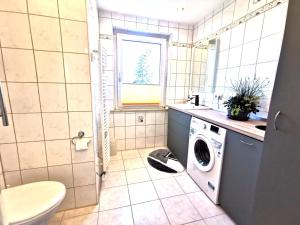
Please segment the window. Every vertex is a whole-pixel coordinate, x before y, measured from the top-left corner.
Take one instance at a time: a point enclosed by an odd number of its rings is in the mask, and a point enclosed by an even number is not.
[[[162,35],[148,34],[119,30],[116,32],[117,42],[117,80],[116,84],[117,104],[118,107],[152,107],[163,106],[165,102],[166,65],[166,56],[167,36]]]

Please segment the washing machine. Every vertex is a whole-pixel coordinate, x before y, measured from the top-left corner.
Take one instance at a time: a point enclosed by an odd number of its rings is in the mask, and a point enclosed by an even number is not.
[[[216,204],[218,204],[218,199],[220,182],[223,158],[226,133],[226,129],[207,122],[197,118],[193,117],[190,124],[189,145],[188,154],[187,171],[190,176],[197,184],[208,197]]]

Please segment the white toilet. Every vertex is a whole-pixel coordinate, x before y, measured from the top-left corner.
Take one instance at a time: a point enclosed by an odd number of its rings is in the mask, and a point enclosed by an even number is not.
[[[2,190],[0,197],[1,216],[2,224],[0,220],[0,224],[5,225],[45,225],[51,217],[56,211],[65,197],[66,191],[65,185],[59,182],[51,181],[42,181],[18,186]]]

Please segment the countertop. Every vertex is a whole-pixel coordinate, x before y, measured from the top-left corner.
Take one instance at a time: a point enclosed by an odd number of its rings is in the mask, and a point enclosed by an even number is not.
[[[176,104],[172,105],[168,105],[168,107],[188,114],[190,115],[214,124],[237,132],[253,138],[262,141],[264,141],[265,131],[260,130],[255,127],[257,125],[266,125],[266,121],[262,120],[253,120],[251,119],[247,121],[240,121],[232,120],[227,118],[226,113],[218,112],[220,111],[213,110],[207,107],[203,107],[200,109],[194,109],[191,105],[191,109],[187,104]]]

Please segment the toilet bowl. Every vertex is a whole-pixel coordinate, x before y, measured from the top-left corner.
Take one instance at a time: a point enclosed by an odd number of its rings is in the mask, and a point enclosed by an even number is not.
[[[18,186],[2,190],[0,197],[0,204],[2,225],[45,225],[51,217],[57,210],[64,198],[66,193],[66,189],[63,183],[52,181],[42,181]]]

